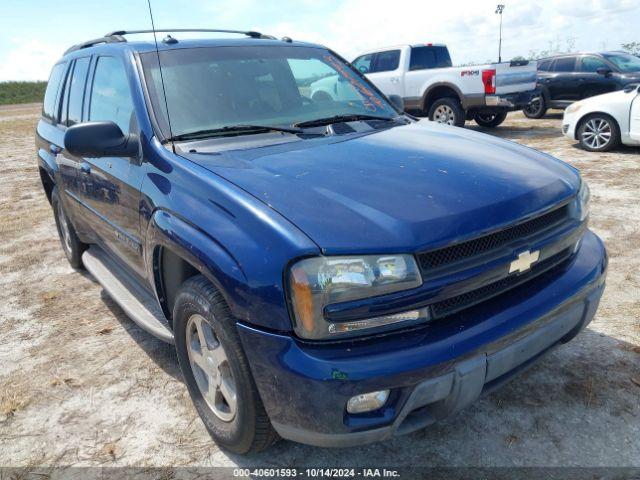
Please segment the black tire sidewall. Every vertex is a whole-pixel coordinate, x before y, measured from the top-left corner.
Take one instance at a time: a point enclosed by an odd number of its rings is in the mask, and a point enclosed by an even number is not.
[[[546,113],[547,109],[546,107],[546,103],[545,99],[543,95],[541,95],[539,101],[540,108],[533,114],[529,114],[526,109],[527,108],[523,109],[523,113],[527,118],[534,119],[539,119],[543,117]]]
[[[608,115],[604,114],[592,114],[587,116],[581,120],[577,131],[578,141],[581,147],[585,150],[592,152],[607,152],[617,147],[621,141],[620,130],[616,121]],[[595,118],[606,120],[609,124],[611,128],[611,137],[609,142],[602,148],[593,148],[584,143],[582,137],[586,123],[590,120]]]
[[[430,107],[428,112],[428,116],[429,120],[434,121],[434,116],[436,108],[441,105],[445,105],[449,106],[452,110],[454,114],[454,125],[458,127],[463,127],[465,123],[465,113],[458,99],[451,97],[444,97],[434,101]]]
[[[490,121],[486,121],[481,118],[480,114],[476,114],[474,117],[474,121],[480,126],[487,128],[494,128],[500,125],[506,120],[508,112],[499,112],[495,114],[494,118]]]
[[[80,241],[77,235],[69,217],[66,213],[59,194],[58,188],[54,187],[51,194],[51,204],[58,234],[62,249],[65,256],[72,267],[76,269],[83,269],[82,254],[86,249],[87,245]],[[61,232],[61,226],[59,216],[59,210],[62,210],[62,214],[65,216],[68,227],[71,247],[71,252],[69,252],[64,248],[63,239]]]
[[[251,450],[254,441],[256,425],[256,409],[255,386],[236,328],[235,323],[226,306],[219,298],[212,298],[211,292],[200,282],[191,279],[182,287],[176,298],[173,315],[175,343],[179,364],[190,395],[198,413],[209,432],[220,446],[236,453],[246,453]],[[186,345],[186,326],[192,314],[199,314],[205,318],[212,327],[224,349],[236,384],[237,404],[236,415],[232,421],[224,422],[213,413],[202,396],[191,368]],[[199,276],[194,278],[204,278]]]

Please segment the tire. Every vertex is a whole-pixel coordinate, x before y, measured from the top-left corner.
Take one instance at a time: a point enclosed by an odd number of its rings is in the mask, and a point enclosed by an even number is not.
[[[429,108],[428,115],[429,120],[439,123],[443,123],[460,127],[463,127],[465,123],[465,113],[458,99],[451,97],[444,97],[436,100]]]
[[[179,364],[189,392],[197,411],[210,434],[220,447],[239,454],[261,451],[276,442],[279,437],[271,425],[258,392],[236,329],[235,321],[222,295],[204,276],[198,275],[186,281],[180,288],[176,296],[173,314],[175,342]],[[206,348],[202,349],[203,337]]]
[[[486,114],[479,113],[474,116],[474,121],[479,125],[483,127],[490,128],[494,128],[498,126],[503,123],[507,116],[507,112],[500,112],[498,113]]]
[[[55,221],[63,251],[70,265],[75,269],[85,269],[81,258],[83,252],[87,249],[88,245],[80,241],[73,226],[65,212],[64,207],[61,201],[57,187],[54,187],[51,195],[51,204],[53,209]]]
[[[531,119],[539,119],[545,116],[548,108],[544,97],[542,93],[537,101],[532,102],[523,108],[523,112],[525,116]]]
[[[577,131],[577,137],[582,148],[588,151],[595,152],[602,152],[609,151],[617,147],[621,143],[620,130],[618,124],[613,118],[605,114],[596,113],[587,116],[581,121]]]

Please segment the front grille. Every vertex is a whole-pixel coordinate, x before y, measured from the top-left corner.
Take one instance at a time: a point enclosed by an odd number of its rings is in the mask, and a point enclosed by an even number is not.
[[[471,240],[463,242],[447,247],[423,253],[418,255],[420,266],[424,270],[441,266],[484,253],[508,244],[516,240],[532,236],[556,225],[569,215],[568,204],[535,218],[511,227]]]
[[[431,306],[432,312],[434,318],[441,318],[482,302],[501,294],[559,265],[570,257],[572,253],[573,247],[569,247],[533,265],[528,272],[518,275],[510,275],[498,281],[460,295],[449,298],[436,303]]]

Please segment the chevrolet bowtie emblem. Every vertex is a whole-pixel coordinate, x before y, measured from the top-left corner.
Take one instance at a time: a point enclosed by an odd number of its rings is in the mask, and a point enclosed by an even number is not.
[[[536,262],[539,258],[540,251],[529,252],[531,251],[526,251],[519,254],[517,259],[511,262],[509,269],[509,273],[518,272],[523,272],[530,269],[531,265]]]

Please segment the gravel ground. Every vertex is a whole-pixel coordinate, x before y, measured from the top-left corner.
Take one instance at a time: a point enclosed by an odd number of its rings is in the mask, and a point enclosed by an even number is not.
[[[552,154],[579,168],[592,187],[592,228],[606,241],[611,258],[607,288],[596,318],[573,342],[558,349],[524,375],[454,417],[422,431],[381,444],[348,449],[320,449],[283,441],[262,454],[242,457],[222,452],[210,439],[191,404],[172,349],[141,331],[87,274],[73,271],[65,260],[56,235],[52,213],[39,184],[34,147],[34,128],[39,110],[37,105],[0,107],[0,306],[0,465],[5,466],[270,466],[385,466],[640,466],[640,150],[627,148],[606,154],[587,153],[560,135],[560,114],[552,113],[542,120],[529,120],[518,114],[510,114],[504,126],[490,132]]]

